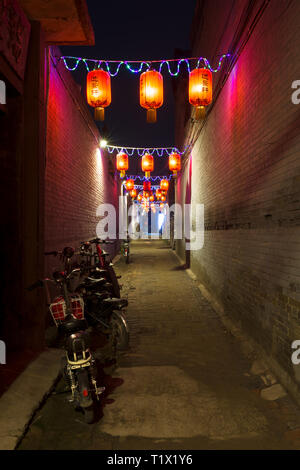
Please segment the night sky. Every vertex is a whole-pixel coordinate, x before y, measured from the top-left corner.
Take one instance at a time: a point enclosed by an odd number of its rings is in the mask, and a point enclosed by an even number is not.
[[[149,60],[174,58],[175,49],[190,50],[190,29],[195,8],[196,0],[188,0],[184,2],[171,0],[152,0],[147,2],[132,0],[127,2],[119,1],[111,1],[87,0],[88,7],[95,34],[95,46],[70,46],[61,48],[62,54],[96,59]],[[119,145],[137,147],[164,147],[174,145],[174,102],[172,86],[172,80],[180,80],[181,73],[176,78],[171,78],[165,67],[162,72],[164,79],[164,105],[157,110],[157,122],[153,124],[146,123],[146,110],[139,105],[139,74],[134,74],[122,67],[118,75],[111,79],[112,85],[112,103],[105,111],[106,115],[105,122],[97,124],[101,132],[104,126],[111,145]],[[82,92],[85,93],[85,80],[86,74],[84,66],[80,64],[80,71],[72,72],[74,77],[83,87]],[[156,167],[154,173],[161,174],[167,167],[167,158],[155,158]],[[140,172],[137,166],[131,165],[130,174]],[[186,70],[183,65],[182,71]]]

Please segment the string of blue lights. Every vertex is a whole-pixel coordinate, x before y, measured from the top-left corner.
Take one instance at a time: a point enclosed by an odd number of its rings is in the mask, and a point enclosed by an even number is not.
[[[218,72],[222,66],[222,62],[227,58],[231,57],[231,54],[227,53],[222,55],[219,60],[217,67],[213,68],[208,59],[202,56],[198,58],[166,59],[154,61],[149,60],[145,61],[145,60],[140,61],[116,60],[92,59],[69,56],[62,56],[57,59],[62,60],[66,68],[70,71],[74,71],[78,68],[79,64],[83,63],[88,73],[92,70],[105,68],[111,77],[117,76],[120,70],[121,66],[123,66],[133,74],[137,74],[142,72],[144,67],[144,71],[155,68],[154,64],[159,64],[158,71],[161,72],[165,64],[167,69],[167,70],[171,76],[178,76],[180,70],[181,64],[185,64],[188,72],[190,73],[191,69],[190,61],[196,63],[195,68],[199,68],[201,65],[208,69],[214,73]],[[170,63],[177,62],[175,71],[172,71]],[[115,71],[111,71],[112,63],[115,67]],[[138,67],[133,66],[134,63],[139,63]]]
[[[143,181],[141,182],[148,181],[154,181],[152,182],[159,181],[165,179],[169,181],[172,179],[172,175],[164,176],[154,176],[146,177],[142,175],[129,175],[131,176],[126,176],[126,179],[131,179],[135,181],[138,180]]]
[[[167,155],[168,156],[172,153],[177,153],[181,155],[185,153],[188,148],[188,146],[186,146],[184,150],[182,152],[180,151],[175,147],[169,147],[147,148],[131,147],[111,146],[107,145],[106,147],[107,151],[111,154],[114,152],[124,152],[130,157],[135,155],[136,156],[141,157],[147,153],[155,155],[155,154],[160,157]]]

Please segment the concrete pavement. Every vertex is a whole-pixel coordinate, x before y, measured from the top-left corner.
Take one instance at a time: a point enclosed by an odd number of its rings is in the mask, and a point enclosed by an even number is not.
[[[132,242],[131,250],[132,262],[126,266],[121,257],[115,269],[122,275],[123,293],[129,300],[127,315],[131,331],[130,349],[119,357],[117,367],[106,368],[102,378],[107,389],[97,421],[92,425],[85,424],[81,415],[66,403],[64,395],[52,394],[35,416],[34,421],[20,445],[20,449],[237,449],[300,449],[300,415],[298,407],[294,404],[267,368],[258,360],[254,361],[244,354],[238,340],[225,328],[218,315],[183,268],[174,254],[162,240]],[[57,391],[64,386],[60,382]]]

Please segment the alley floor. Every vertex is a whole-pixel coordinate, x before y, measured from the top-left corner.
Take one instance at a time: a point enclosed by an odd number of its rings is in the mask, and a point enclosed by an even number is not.
[[[300,414],[298,408],[287,395],[272,401],[261,398],[260,391],[266,387],[259,374],[250,373],[252,363],[242,354],[239,342],[227,331],[216,313],[183,268],[174,253],[164,241],[151,241],[146,240],[131,243],[131,263],[127,266],[121,258],[116,265],[117,272],[122,275],[123,294],[129,301],[127,316],[131,332],[130,348],[118,358],[117,366],[106,369],[105,383],[107,391],[99,418],[93,425],[84,424],[83,416],[69,405],[64,394],[51,394],[47,401],[37,412],[26,434],[20,444],[18,449],[105,449],[110,450],[133,449],[300,449]],[[63,386],[59,383],[56,390]]]

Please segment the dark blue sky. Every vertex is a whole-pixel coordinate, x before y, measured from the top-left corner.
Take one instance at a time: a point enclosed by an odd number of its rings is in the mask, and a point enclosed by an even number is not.
[[[196,0],[175,1],[169,0],[127,1],[111,0],[106,2],[97,0],[87,0],[89,10],[95,33],[96,45],[92,47],[82,46],[62,47],[63,54],[100,59],[132,59],[132,60],[173,58],[175,49],[189,50],[190,46],[190,28],[195,8]],[[111,144],[117,145],[147,147],[156,146],[174,146],[174,104],[172,86],[172,80],[180,80],[181,74],[172,79],[164,67],[163,71],[164,83],[164,105],[157,110],[157,123],[149,125],[146,121],[146,110],[139,106],[139,76],[122,68],[116,77],[112,79],[112,103],[106,110],[105,124],[107,128]],[[82,83],[84,91],[86,74],[81,65],[81,72],[73,73],[76,80]],[[103,124],[99,123],[100,132]],[[166,166],[162,163],[156,167]]]

